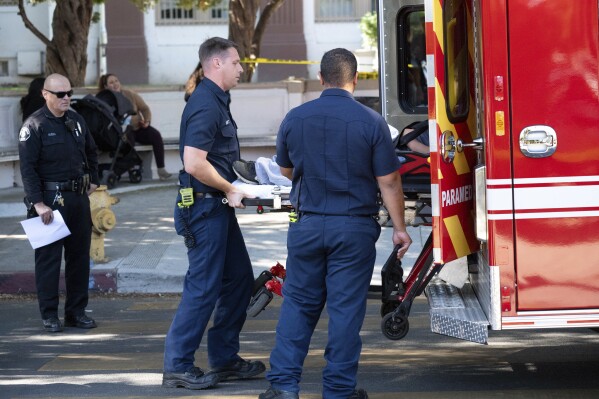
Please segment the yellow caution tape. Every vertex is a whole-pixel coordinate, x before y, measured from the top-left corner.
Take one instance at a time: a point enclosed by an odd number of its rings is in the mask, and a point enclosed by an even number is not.
[[[302,65],[321,64],[317,61],[299,60],[270,59],[266,58],[245,58],[241,60],[241,63],[252,64],[277,64],[298,65]],[[358,72],[358,79],[378,79],[378,72]]]
[[[242,63],[255,64],[261,63],[272,64],[284,64],[297,65],[316,64],[321,63],[316,61],[296,60],[286,60],[278,59],[256,58],[245,58],[241,60]]]
[[[374,71],[376,72],[358,72],[358,79],[378,79],[378,72]]]

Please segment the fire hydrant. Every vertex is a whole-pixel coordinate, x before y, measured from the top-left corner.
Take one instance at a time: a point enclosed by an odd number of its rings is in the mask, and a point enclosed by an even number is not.
[[[106,261],[104,245],[104,238],[106,233],[114,228],[116,224],[116,216],[109,207],[119,202],[119,198],[111,196],[108,192],[106,185],[102,185],[97,188],[95,192],[90,195],[90,203],[92,223],[92,234],[90,252],[90,256],[93,261],[101,263]]]

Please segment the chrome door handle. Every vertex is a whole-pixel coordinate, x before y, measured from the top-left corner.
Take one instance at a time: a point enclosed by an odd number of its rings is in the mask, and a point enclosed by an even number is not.
[[[525,156],[533,158],[541,158],[551,156],[556,151],[557,145],[557,136],[555,130],[549,126],[539,125],[525,127],[521,132],[519,138],[520,150]]]
[[[475,139],[470,143],[464,143],[461,138],[457,140],[456,144],[458,152],[462,152],[464,148],[470,147],[476,150],[482,150],[483,148],[484,140],[482,137],[478,137]]]
[[[458,138],[456,141],[453,132],[448,130],[443,133],[440,138],[440,152],[444,161],[447,163],[451,163],[453,161],[456,152],[462,153],[465,148],[470,147],[476,150],[483,150],[484,140],[481,136],[474,139],[472,143],[464,143],[462,139]]]

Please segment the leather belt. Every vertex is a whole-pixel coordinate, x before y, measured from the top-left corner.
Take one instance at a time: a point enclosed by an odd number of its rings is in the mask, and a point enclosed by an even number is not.
[[[66,191],[79,192],[79,182],[76,180],[69,180],[67,181],[55,182],[47,181],[43,182],[43,187],[44,191],[53,191],[57,190],[62,191]]]
[[[194,194],[195,198],[199,199],[206,198],[225,198],[226,196],[224,193],[220,192],[205,192],[207,193],[199,192],[195,192]]]

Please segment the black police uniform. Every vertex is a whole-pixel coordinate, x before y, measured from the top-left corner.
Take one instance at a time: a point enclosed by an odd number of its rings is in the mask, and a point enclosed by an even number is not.
[[[20,167],[27,201],[31,204],[42,202],[51,208],[60,212],[71,234],[63,239],[39,248],[35,250],[35,270],[37,293],[41,315],[43,319],[58,317],[59,285],[62,251],[64,246],[66,292],[65,317],[74,317],[83,315],[88,302],[88,291],[90,264],[91,220],[89,199],[86,193],[88,185],[83,175],[88,174],[91,183],[99,185],[96,145],[82,117],[74,111],[69,110],[61,117],[55,117],[45,105],[26,120],[19,134],[19,145]]]

